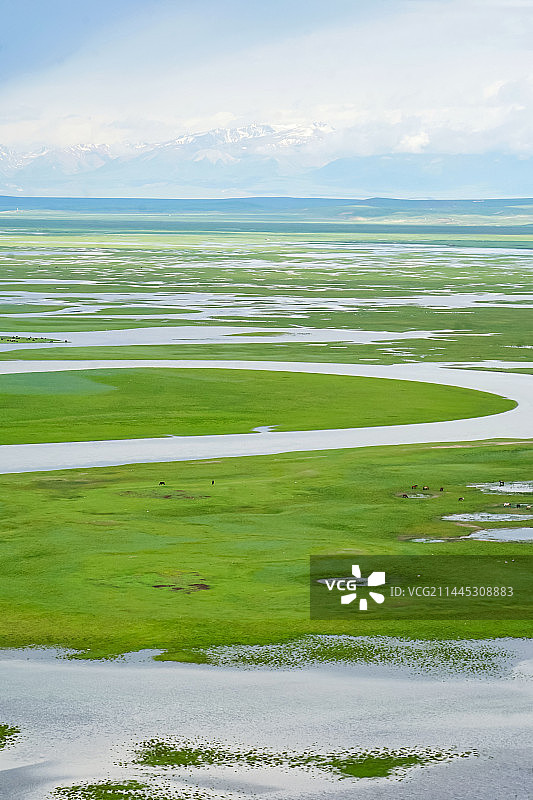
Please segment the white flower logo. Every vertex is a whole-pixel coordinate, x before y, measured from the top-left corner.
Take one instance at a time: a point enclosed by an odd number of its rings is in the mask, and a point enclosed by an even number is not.
[[[367,583],[368,586],[376,587],[385,584],[385,571],[374,571],[368,576]],[[341,605],[347,605],[353,602],[357,597],[356,591],[341,595]],[[385,601],[385,596],[380,592],[369,591],[369,595],[376,603],[381,604]],[[361,573],[359,565],[352,565],[352,575],[357,579],[361,579]],[[359,601],[359,610],[364,611],[368,610],[368,602],[366,598],[361,598]]]

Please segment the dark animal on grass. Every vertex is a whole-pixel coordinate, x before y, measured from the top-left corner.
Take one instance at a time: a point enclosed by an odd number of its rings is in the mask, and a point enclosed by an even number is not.
[[[414,490],[418,488],[418,485],[416,484],[414,485],[413,486],[412,484],[411,489]]]
[[[463,497],[459,497],[458,500],[460,501],[464,501],[465,498]]]
[[[429,490],[429,486],[423,486],[422,489],[425,490]]]
[[[403,494],[402,497],[403,498],[408,498],[408,495],[407,494]]]
[[[213,479],[211,482],[212,487],[214,485],[215,483],[215,482]]]
[[[439,491],[442,492],[444,491],[444,487],[440,487]]]
[[[505,482],[501,480],[500,479],[499,484],[500,487],[505,485]]]
[[[164,481],[160,481],[159,484],[159,486],[163,486],[166,485]]]

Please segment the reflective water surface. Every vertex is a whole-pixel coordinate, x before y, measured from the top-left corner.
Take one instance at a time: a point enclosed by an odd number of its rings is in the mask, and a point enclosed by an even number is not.
[[[524,640],[468,643],[464,670],[439,670],[438,660],[432,652],[433,667],[424,673],[407,662],[388,665],[319,666],[286,670],[229,668],[146,662],[136,657],[125,663],[58,661],[45,651],[6,652],[1,659],[2,719],[21,728],[21,742],[0,754],[0,799],[5,800],[45,800],[55,786],[108,778],[144,778],[145,769],[130,764],[132,744],[151,738],[197,739],[202,743],[221,742],[228,747],[243,746],[276,750],[329,752],[347,748],[455,748],[458,752],[476,750],[477,755],[409,770],[405,778],[340,779],[333,775],[308,773],[297,769],[226,767],[165,771],[149,770],[149,780],[161,787],[165,779],[172,788],[202,789],[210,798],[250,798],[260,796],[275,798],[391,798],[510,797],[527,800],[531,757],[533,642]],[[468,647],[475,662],[476,651],[490,650],[494,668],[468,669]]]

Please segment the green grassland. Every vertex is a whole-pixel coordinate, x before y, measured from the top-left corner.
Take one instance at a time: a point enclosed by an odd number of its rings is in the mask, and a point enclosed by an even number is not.
[[[533,357],[530,347],[531,309],[526,307],[480,307],[465,309],[433,309],[405,306],[383,310],[299,312],[297,316],[248,319],[234,316],[215,320],[210,324],[254,326],[253,336],[265,335],[264,328],[294,328],[301,326],[316,329],[328,328],[399,332],[412,331],[433,331],[440,335],[424,338],[384,341],[368,344],[356,344],[343,341],[341,332],[337,342],[313,344],[293,342],[281,343],[239,342],[239,336],[229,337],[225,343],[209,344],[130,345],[87,347],[57,347],[52,344],[46,348],[9,350],[0,354],[0,360],[109,359],[218,358],[228,360],[328,361],[346,363],[368,363],[385,364],[414,362],[498,360],[529,361]],[[83,320],[71,317],[69,321],[55,321],[53,330],[120,329],[133,327],[133,321],[123,322],[119,320],[104,323],[93,316]],[[145,325],[152,327],[165,323],[155,320],[145,320]],[[194,325],[194,321],[184,320],[181,324]]]
[[[164,649],[170,659],[200,661],[207,659],[202,648],[232,644],[262,644],[285,641],[309,634],[383,635],[444,639],[531,635],[531,623],[516,621],[357,622],[309,620],[308,558],[311,553],[374,554],[450,554],[512,554],[533,552],[533,544],[466,540],[429,544],[411,542],[416,537],[458,538],[465,530],[440,518],[447,513],[492,510],[517,496],[488,496],[465,485],[504,477],[506,481],[531,479],[531,450],[528,443],[467,445],[459,448],[430,445],[363,449],[350,451],[224,459],[220,461],[154,464],[1,476],[0,481],[0,520],[3,578],[0,587],[0,647],[42,645],[74,648],[96,658],[144,648]],[[430,499],[406,500],[400,496],[414,483],[446,488]]]
[[[265,295],[275,289],[289,295],[308,294],[318,290],[335,293],[356,292],[363,297],[372,297],[376,288],[382,297],[446,289],[456,291],[523,291],[520,284],[531,283],[531,253],[533,234],[529,233],[526,250],[514,252],[515,242],[502,236],[496,240],[475,241],[477,253],[470,250],[463,239],[451,237],[443,242],[430,233],[413,238],[413,243],[385,234],[369,242],[347,231],[341,235],[325,235],[309,226],[307,234],[286,235],[263,233],[220,232],[129,235],[107,234],[103,237],[81,237],[73,233],[57,237],[44,225],[39,238],[30,229],[23,235],[14,235],[0,228],[0,257],[2,265],[2,280],[9,289],[20,290],[22,279],[28,291],[46,291],[48,311],[70,304],[72,294],[85,301],[95,292],[141,292],[145,289],[160,292],[207,290],[212,293],[230,292],[245,295]],[[20,305],[27,308],[31,298],[20,298]],[[42,307],[42,298],[36,297],[31,303]],[[146,298],[139,296],[142,306]]]
[[[153,776],[166,776],[171,769],[187,770],[187,775],[211,767],[229,767],[243,775],[247,769],[265,770],[265,780],[269,779],[267,769],[321,773],[337,780],[347,780],[351,782],[364,778],[393,778],[400,781],[414,767],[425,767],[438,763],[447,763],[456,759],[477,756],[477,751],[460,752],[454,749],[413,748],[361,750],[352,749],[329,753],[320,753],[309,750],[301,753],[286,751],[278,753],[262,749],[231,749],[217,743],[206,744],[199,741],[183,741],[179,742],[155,739],[140,743],[135,749],[133,765],[144,767],[145,776],[152,767]],[[52,797],[70,800],[166,800],[171,799],[164,789],[134,780],[119,781],[102,781],[56,788]],[[186,797],[208,798],[202,791]]]
[[[529,444],[493,444],[453,448],[428,445],[170,464],[152,464],[0,477],[0,551],[4,575],[0,587],[0,645],[9,646],[42,644],[76,648],[96,658],[147,647],[161,649],[172,659],[203,661],[209,646],[284,642],[309,634],[385,634],[437,639],[531,634],[526,622],[358,623],[310,621],[308,610],[308,556],[312,553],[493,553],[530,552],[532,545],[468,541],[416,544],[413,537],[455,538],[465,531],[440,517],[455,511],[486,510],[510,498],[484,496],[466,483],[532,478]],[[248,343],[190,344],[21,349],[0,353],[1,359],[181,358],[376,363],[530,359],[530,310],[521,294],[532,291],[531,233],[528,206],[505,218],[448,220],[451,224],[401,226],[397,211],[391,225],[308,222],[293,218],[257,221],[161,218],[156,215],[82,215],[46,212],[7,214],[0,219],[3,336],[66,338],[61,332],[162,326],[174,315],[179,325],[241,325],[263,333],[266,327],[441,332],[441,337],[361,344]],[[273,373],[112,369],[48,375],[1,376],[2,443],[248,431],[259,425],[276,425],[278,430],[406,423],[497,413],[513,404],[491,395],[433,385],[328,376]],[[423,308],[423,294],[502,293],[514,301],[461,309]],[[399,497],[412,483],[445,486],[445,491],[427,500],[406,500]],[[128,319],[125,314],[151,315],[149,320]],[[393,305],[397,298],[411,298],[409,305]]]
[[[62,340],[52,339],[48,339],[44,337],[22,336],[9,334],[5,335],[0,335],[0,344],[27,344],[56,343]]]
[[[9,725],[1,722],[0,727],[0,750],[2,750],[11,744],[18,739],[20,732],[18,727]]]
[[[253,327],[259,336],[267,328],[328,328],[399,332],[420,330],[441,332],[439,337],[359,345],[336,343],[315,346],[303,344],[248,345],[235,338],[231,343],[188,345],[144,345],[143,358],[156,356],[246,358],[347,361],[381,363],[498,359],[527,360],[531,311],[523,294],[533,292],[531,234],[527,249],[509,250],[517,241],[504,235],[474,241],[475,248],[464,246],[470,234],[450,233],[443,243],[440,232],[412,233],[410,242],[400,233],[378,233],[372,241],[346,226],[341,233],[326,233],[310,225],[305,232],[219,230],[159,232],[120,232],[120,218],[101,235],[80,234],[76,215],[60,215],[60,233],[52,216],[32,219],[18,232],[5,224],[1,230],[0,255],[4,294],[12,293],[12,303],[3,302],[0,319],[6,335],[37,333],[64,340],[69,332],[117,330],[177,325],[208,327],[224,325]],[[468,308],[424,307],[424,296],[433,293],[453,299],[455,293],[503,294],[515,304],[485,299]],[[7,351],[0,358],[73,358],[83,349],[55,347],[48,349]],[[92,353],[105,358],[109,348],[100,347]],[[118,357],[130,357],[131,347],[122,347]],[[18,297],[22,283],[31,296]],[[406,305],[394,305],[398,297],[412,301]],[[197,302],[203,292],[211,299],[205,304]],[[134,319],[128,315],[147,315],[150,319]],[[16,316],[32,312],[38,316]]]
[[[0,361],[19,360],[39,361],[50,360],[129,359],[214,359],[244,361],[249,360],[297,361],[387,365],[400,363],[473,362],[487,360],[518,361],[531,362],[533,355],[529,343],[528,328],[522,326],[515,337],[511,331],[501,334],[481,336],[474,334],[447,334],[439,338],[415,339],[364,344],[346,342],[318,343],[314,344],[293,342],[279,343],[243,342],[233,339],[227,343],[214,344],[124,345],[89,347],[54,347],[38,349],[18,349],[0,353]]]
[[[160,214],[87,214],[74,211],[51,212],[26,212],[22,215],[2,215],[0,222],[1,235],[16,243],[30,236],[46,234],[50,247],[65,248],[71,241],[103,247],[107,242],[128,248],[141,246],[147,248],[155,241],[171,247],[177,235],[190,242],[202,239],[212,240],[227,237],[239,242],[259,242],[272,238],[293,243],[304,241],[311,236],[326,241],[344,240],[365,243],[428,243],[477,247],[530,247],[533,239],[531,219],[509,217],[506,225],[486,219],[472,224],[424,218],[424,222],[412,224],[405,218],[397,221],[359,223],[352,220],[330,222],[314,219],[294,220],[294,218],[247,221],[237,218],[214,218],[207,215],[190,216]]]
[[[514,407],[515,402],[491,394],[453,387],[396,380],[313,374],[212,369],[177,370],[149,368],[17,374],[3,376],[0,385],[0,401],[2,409],[1,444],[117,439],[156,436],[250,432],[255,426],[272,425],[278,430],[304,430],[402,424],[481,416],[498,413]]]
[[[88,783],[56,788],[52,796],[66,800],[176,800],[176,795],[171,798],[166,792],[162,794],[145,784],[134,780],[119,781],[107,781],[92,783]]]
[[[338,779],[382,778],[394,775],[399,778],[411,767],[449,761],[459,757],[469,757],[473,752],[459,753],[453,750],[411,749],[390,750],[383,748],[372,750],[348,750],[326,754],[308,751],[301,753],[286,751],[279,753],[261,749],[231,749],[215,743],[206,744],[194,741],[175,742],[155,739],[144,742],[137,747],[133,763],[144,767],[167,768],[205,768],[211,766],[224,766],[259,769],[273,767],[285,770],[298,769],[306,771],[316,770],[331,774]]]

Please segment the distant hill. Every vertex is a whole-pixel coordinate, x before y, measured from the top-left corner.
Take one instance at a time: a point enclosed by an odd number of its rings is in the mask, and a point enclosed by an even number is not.
[[[400,199],[380,197],[361,199],[310,197],[247,197],[223,199],[86,198],[82,197],[29,197],[0,195],[0,211],[57,211],[95,213],[189,214],[194,215],[217,214],[240,214],[258,216],[282,215],[286,214],[317,218],[326,217],[343,218],[351,222],[358,218],[377,219],[397,214],[418,216],[425,215],[489,216],[494,217],[505,215],[529,215],[533,213],[533,198],[436,200],[432,199]]]
[[[209,230],[306,233],[311,228],[318,233],[368,233],[375,235],[400,233],[419,234],[437,234],[445,239],[450,236],[469,234],[500,237],[515,236],[518,244],[533,236],[533,199],[441,200],[412,200],[384,198],[356,199],[268,197],[255,197],[223,199],[69,198],[0,196],[0,227],[3,232],[12,231],[34,230],[38,219],[43,231],[67,232],[100,230],[105,231],[188,232]]]
[[[376,196],[456,198],[519,197],[533,194],[533,159],[511,154],[492,153],[464,155],[409,153],[362,156],[346,155],[349,146],[330,126],[315,123],[309,126],[285,127],[262,125],[250,125],[238,128],[220,128],[200,134],[182,136],[159,144],[126,144],[119,146],[83,144],[62,148],[42,148],[26,152],[0,147],[0,192],[6,195],[63,196],[77,197],[218,198],[246,196],[282,196],[346,198]]]
[[[463,155],[405,154],[344,158],[335,160],[309,174],[309,178],[317,185],[326,186],[341,195],[349,189],[357,189],[356,193],[398,194],[467,197],[506,197],[531,195],[533,190],[533,159],[515,156],[490,153],[481,155],[477,154]],[[404,192],[398,192],[398,187],[404,187]]]

